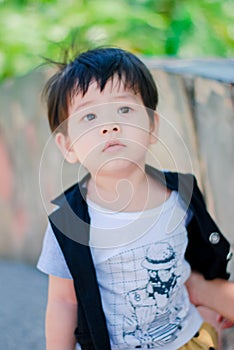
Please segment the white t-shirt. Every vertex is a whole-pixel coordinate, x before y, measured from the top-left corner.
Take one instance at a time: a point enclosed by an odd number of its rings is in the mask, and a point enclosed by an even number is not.
[[[115,212],[102,208],[88,200],[88,208],[91,221],[90,236],[91,251],[95,267],[110,339],[112,350],[143,348],[174,350],[179,348],[192,338],[201,326],[202,320],[195,307],[190,304],[188,294],[184,284],[191,272],[190,267],[184,257],[188,239],[185,224],[191,214],[187,215],[182,200],[177,192],[172,192],[168,200],[159,207],[141,212]],[[45,236],[41,255],[38,262],[38,268],[45,273],[65,278],[72,278],[58,243],[50,226],[48,226]]]

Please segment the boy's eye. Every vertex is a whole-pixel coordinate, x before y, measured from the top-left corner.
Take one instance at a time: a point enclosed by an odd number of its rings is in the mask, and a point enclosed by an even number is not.
[[[91,121],[95,119],[96,117],[96,115],[92,113],[88,113],[90,114],[85,115],[83,119],[87,121]]]
[[[122,106],[124,107],[120,107],[118,110],[118,113],[122,114],[126,114],[130,112],[131,110],[131,108],[127,106]]]

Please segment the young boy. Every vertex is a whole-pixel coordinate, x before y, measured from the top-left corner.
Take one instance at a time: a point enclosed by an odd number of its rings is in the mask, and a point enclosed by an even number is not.
[[[192,269],[200,272],[208,279],[227,279],[226,264],[230,246],[206,211],[204,201],[193,176],[168,172],[162,172],[145,164],[146,153],[151,144],[156,143],[159,120],[157,112],[158,95],[154,80],[145,65],[135,56],[128,52],[114,48],[102,48],[88,51],[79,55],[69,64],[60,65],[59,71],[49,80],[45,89],[50,127],[55,136],[55,141],[67,161],[71,163],[79,162],[88,170],[88,176],[67,190],[53,202],[60,207],[49,216],[49,224],[37,267],[49,275],[49,287],[46,320],[46,334],[47,350],[73,350],[77,341],[82,349],[111,350],[145,348],[171,350],[180,349],[214,349],[217,345],[217,336],[211,325],[205,323],[196,308],[191,304],[185,284],[189,277]]]

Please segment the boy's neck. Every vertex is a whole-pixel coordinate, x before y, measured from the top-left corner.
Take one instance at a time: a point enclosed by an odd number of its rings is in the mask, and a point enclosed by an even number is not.
[[[145,169],[139,166],[133,165],[120,172],[109,173],[102,172],[91,174],[91,178],[88,184],[88,198],[92,201],[101,206],[114,211],[140,211],[152,208],[162,204],[164,200],[168,198],[168,192],[165,187],[164,187],[150,177],[145,173]]]

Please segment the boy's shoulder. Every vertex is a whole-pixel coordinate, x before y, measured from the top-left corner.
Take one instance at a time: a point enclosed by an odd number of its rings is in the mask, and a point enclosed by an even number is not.
[[[78,182],[72,185],[51,201],[51,203],[56,205],[60,207],[64,205],[66,203],[71,201],[74,196],[75,196],[77,200],[80,200],[85,199],[87,191],[86,184],[86,183],[90,177],[90,176],[91,175],[87,174]]]
[[[80,184],[76,183],[74,184],[68,188],[55,198],[52,201],[51,199],[51,203],[56,205],[60,207],[64,205],[65,202],[69,201],[70,197],[75,195],[73,194],[78,191],[79,185]]]
[[[191,173],[185,173],[167,170],[159,170],[149,165],[146,165],[146,172],[160,182],[169,188],[173,190],[177,190],[184,187],[184,186],[193,188],[197,183],[195,176]]]

